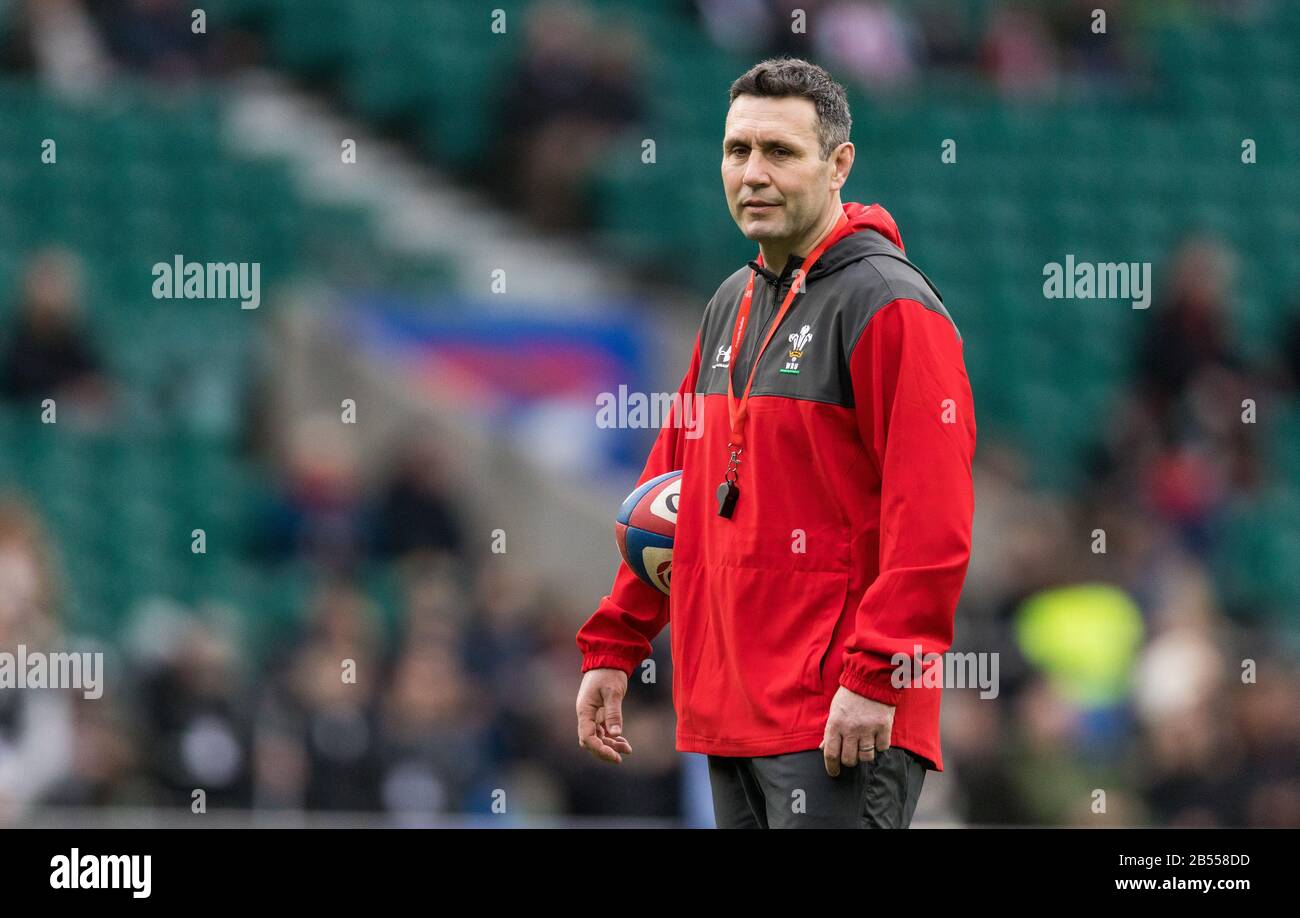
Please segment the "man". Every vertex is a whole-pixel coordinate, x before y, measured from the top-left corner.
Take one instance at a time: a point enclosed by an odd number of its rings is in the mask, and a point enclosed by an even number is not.
[[[580,743],[599,759],[616,763],[632,751],[620,715],[629,675],[651,651],[650,642],[671,618],[678,750],[707,754],[718,827],[907,827],[927,769],[942,770],[938,732],[940,691],[932,676],[905,679],[913,660],[947,651],[969,556],[973,501],[971,468],[977,430],[959,334],[930,281],[907,260],[896,225],[884,208],[840,201],[855,156],[845,92],[825,70],[802,60],[778,59],[758,64],[733,84],[723,140],[722,179],[731,213],[742,233],[759,244],[760,257],[725,280],[706,307],[681,393],[703,399],[702,436],[684,437],[678,418],[670,418],[654,444],[640,481],[679,468],[683,470],[669,598],[620,565],[612,590],[577,635],[585,673],[577,699]]]

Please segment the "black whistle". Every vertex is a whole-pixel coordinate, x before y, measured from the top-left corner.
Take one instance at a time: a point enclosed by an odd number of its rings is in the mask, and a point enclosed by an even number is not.
[[[717,496],[719,505],[718,516],[725,518],[731,518],[738,498],[739,490],[735,483],[729,481],[725,481],[717,487]]]

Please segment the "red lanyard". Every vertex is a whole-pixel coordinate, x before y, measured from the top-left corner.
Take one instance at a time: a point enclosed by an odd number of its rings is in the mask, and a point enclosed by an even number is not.
[[[748,401],[756,370],[762,355],[792,304],[803,282],[819,258],[830,245],[839,229],[848,222],[846,216],[842,214],[834,227],[809,255],[799,269],[784,300],[751,364],[746,385],[738,404],[734,393],[732,371],[739,359],[740,349],[749,316],[755,281],[755,272],[751,270],[740,304],[733,330],[730,365],[728,371],[728,405],[731,429],[730,452],[737,457],[743,445],[743,430],[747,419]]]

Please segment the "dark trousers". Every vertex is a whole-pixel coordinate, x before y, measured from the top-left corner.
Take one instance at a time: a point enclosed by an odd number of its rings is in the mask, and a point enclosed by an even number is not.
[[[826,773],[821,749],[766,757],[737,757],[707,756],[717,828],[908,828],[920,794],[926,771],[924,760],[904,748],[893,746],[876,755],[874,762],[863,762],[852,768],[841,767],[840,776],[833,778]]]

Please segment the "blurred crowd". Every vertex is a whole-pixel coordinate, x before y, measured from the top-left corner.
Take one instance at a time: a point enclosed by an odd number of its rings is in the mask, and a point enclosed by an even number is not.
[[[0,483],[0,652],[96,649],[107,654],[104,696],[89,701],[75,691],[0,690],[0,826],[41,805],[190,807],[199,789],[206,807],[293,811],[364,811],[416,822],[441,814],[490,814],[497,790],[505,791],[506,814],[670,817],[680,809],[679,762],[672,750],[672,714],[666,689],[649,686],[639,697],[646,749],[622,776],[592,771],[577,749],[571,711],[576,681],[573,609],[561,605],[545,582],[523,570],[485,562],[470,547],[456,483],[446,474],[447,441],[429,432],[411,432],[386,451],[384,473],[372,477],[336,418],[305,416],[259,458],[268,483],[250,503],[242,557],[266,570],[288,566],[308,572],[309,597],[290,625],[266,638],[254,608],[234,608],[216,598],[189,607],[164,594],[136,596],[109,646],[78,632],[65,616],[66,586],[77,574],[61,565],[60,546],[38,507],[9,480]],[[92,433],[108,419],[130,423],[112,407],[128,383],[117,378],[95,339],[78,259],[65,249],[49,248],[32,253],[9,296],[0,338],[0,400],[8,414],[38,416],[47,398],[59,404],[59,426]],[[396,616],[385,613],[362,582],[375,570],[392,571],[397,584]]]
[[[88,98],[109,89],[114,76],[137,75],[172,85],[237,68],[258,58],[256,44],[247,33],[208,27],[205,10],[201,20],[193,17],[202,8],[175,0],[10,0],[15,8],[6,12],[8,31],[0,31],[0,69],[30,76],[52,91],[71,98]]]
[[[977,471],[976,549],[958,617],[958,650],[997,650],[1001,656],[1001,694],[994,702],[964,691],[945,694],[945,747],[958,788],[957,810],[972,823],[1300,826],[1300,712],[1290,700],[1300,696],[1300,621],[1275,618],[1262,609],[1231,607],[1215,583],[1213,561],[1224,537],[1220,524],[1233,503],[1258,497],[1271,475],[1264,453],[1270,425],[1244,422],[1243,399],[1272,406],[1294,397],[1297,368],[1285,347],[1259,364],[1246,359],[1234,331],[1233,254],[1218,240],[1193,236],[1170,255],[1165,284],[1132,360],[1132,381],[1116,396],[1105,441],[1094,446],[1086,486],[1074,496],[1038,491],[1029,485],[1030,460],[997,444],[981,444]],[[1104,814],[1095,811],[1097,788],[1107,792]]]
[[[33,805],[238,809],[387,813],[398,823],[425,823],[442,814],[489,816],[502,791],[505,816],[621,815],[669,816],[677,811],[678,762],[671,750],[672,713],[663,705],[638,701],[645,754],[624,775],[590,774],[573,740],[572,695],[575,686],[572,614],[549,598],[544,584],[513,573],[487,570],[466,582],[467,568],[435,553],[407,566],[397,628],[385,629],[375,603],[352,583],[321,573],[298,630],[252,653],[239,614],[217,604],[188,609],[164,597],[143,597],[107,660],[104,697],[88,701],[75,691],[0,691],[0,825],[23,817]],[[0,509],[0,647],[34,650],[65,646],[56,614],[58,588],[47,537],[32,508],[10,498]]]
[[[1142,62],[1115,40],[1109,27],[1096,33],[1091,30],[1097,3],[1076,1],[1053,3],[987,3],[933,2],[901,3],[877,0],[696,0],[698,15],[713,40],[721,46],[756,57],[785,53],[815,59],[864,91],[877,94],[895,91],[939,72],[980,80],[1008,95],[1048,94],[1071,80],[1085,85],[1138,79]],[[1133,4],[1110,4],[1106,11],[1118,16],[1132,13]]]

